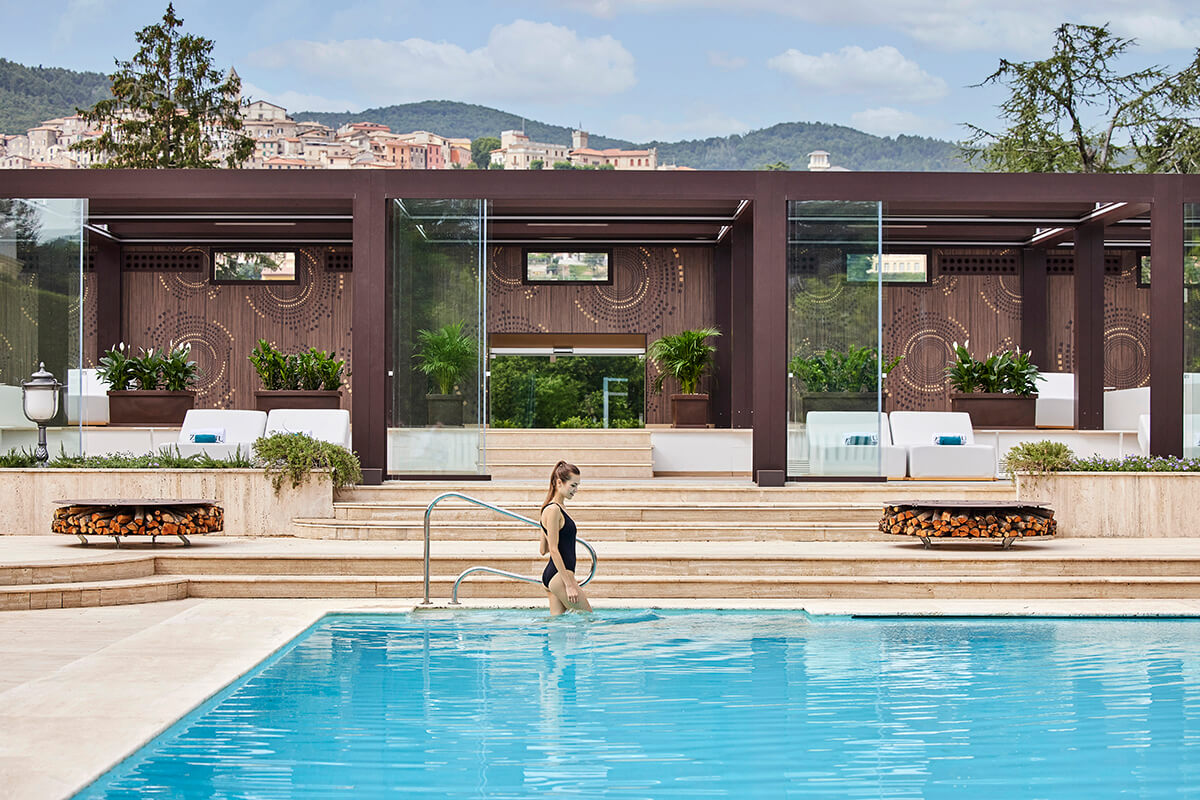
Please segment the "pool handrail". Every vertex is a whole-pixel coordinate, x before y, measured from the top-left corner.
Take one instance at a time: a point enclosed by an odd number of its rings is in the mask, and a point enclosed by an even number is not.
[[[430,528],[431,514],[435,506],[448,497],[458,498],[536,527],[541,527],[539,522],[507,510],[501,507],[459,492],[446,492],[434,498],[427,507],[424,517],[424,598],[421,605],[430,605]],[[457,595],[459,585],[468,574],[482,571],[532,583],[541,583],[540,577],[528,577],[486,566],[473,566],[463,571],[454,582],[450,604],[458,604]],[[589,551],[591,558],[591,569],[588,575],[579,585],[583,586],[590,582],[595,575],[597,558],[595,550],[585,539],[577,537],[576,541]]]

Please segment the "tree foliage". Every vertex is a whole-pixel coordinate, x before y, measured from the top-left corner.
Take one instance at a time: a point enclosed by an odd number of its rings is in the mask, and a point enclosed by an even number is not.
[[[473,140],[471,146],[472,161],[479,169],[486,169],[490,168],[491,162],[490,152],[501,147],[501,140],[493,136],[481,136]]]
[[[1044,60],[1023,62],[1001,60],[998,68],[979,85],[1002,84],[1010,93],[999,109],[1005,128],[997,133],[968,123],[971,135],[961,146],[966,158],[990,171],[1023,172],[1200,172],[1200,48],[1191,64],[1176,72],[1157,65],[1129,72],[1118,71],[1116,62],[1137,42],[1113,35],[1107,26],[1063,24],[1056,30],[1053,54]]]
[[[49,119],[69,114],[78,106],[90,106],[100,100],[110,96],[110,82],[107,76],[97,72],[78,72],[60,68],[29,67],[0,58],[0,133],[19,135]]]
[[[91,124],[101,126],[101,136],[76,143],[72,148],[108,157],[99,166],[110,168],[216,168],[216,150],[225,149],[225,166],[238,167],[253,153],[254,140],[238,132],[243,128],[239,112],[240,80],[232,71],[223,78],[214,67],[210,57],[213,41],[181,32],[182,22],[169,2],[161,23],[147,26],[135,35],[140,47],[131,61],[116,60],[117,70],[111,76],[113,98],[98,101],[90,110],[78,112]]]

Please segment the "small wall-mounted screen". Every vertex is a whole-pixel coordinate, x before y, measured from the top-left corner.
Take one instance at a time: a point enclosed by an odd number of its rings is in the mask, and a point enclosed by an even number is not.
[[[928,283],[928,255],[923,253],[890,253],[882,255],[882,279],[884,283]],[[874,282],[879,279],[880,265],[880,256],[876,254],[846,254],[847,282]]]
[[[287,282],[296,280],[295,251],[270,252],[258,251],[215,251],[213,255],[213,280],[218,281],[247,281],[251,282],[264,281],[278,281]]]
[[[611,283],[611,251],[605,250],[573,251],[557,251],[525,250],[525,282]]]

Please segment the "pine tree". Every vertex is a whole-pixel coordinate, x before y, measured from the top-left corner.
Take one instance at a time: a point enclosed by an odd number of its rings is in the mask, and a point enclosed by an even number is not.
[[[161,23],[145,27],[135,35],[140,47],[132,61],[116,61],[117,71],[111,75],[113,98],[99,101],[89,110],[76,109],[92,125],[100,125],[102,135],[73,145],[73,149],[95,153],[102,162],[94,166],[109,168],[211,168],[220,166],[219,159],[222,150],[226,167],[240,167],[254,151],[254,140],[240,133],[242,125],[239,109],[241,81],[232,69],[224,78],[214,67],[210,57],[213,41],[181,32],[183,20],[175,15],[173,3],[169,3]]]

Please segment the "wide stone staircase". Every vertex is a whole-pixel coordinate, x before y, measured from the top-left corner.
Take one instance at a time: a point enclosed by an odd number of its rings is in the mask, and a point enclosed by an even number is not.
[[[587,589],[593,598],[735,600],[778,598],[891,599],[1194,598],[1200,588],[1200,548],[1160,542],[1150,550],[1088,548],[1086,539],[1020,543],[1006,552],[989,543],[947,544],[925,551],[918,543],[882,535],[875,528],[886,502],[910,499],[1013,500],[1010,483],[830,483],[762,489],[744,481],[587,480],[569,508],[583,536],[598,549],[598,573]],[[332,518],[296,520],[297,537],[242,539],[207,537],[201,547],[105,551],[65,548],[52,559],[0,565],[0,609],[119,604],[194,597],[422,598],[423,522],[428,502],[446,491],[458,491],[534,518],[546,491],[540,480],[473,482],[399,482],[341,491]],[[450,497],[431,513],[431,596],[436,602],[448,599],[454,579],[467,567],[485,565],[533,576],[541,572],[534,527]],[[541,587],[488,575],[473,575],[464,582],[460,597],[544,603]],[[590,564],[582,547],[578,573],[585,575]]]
[[[486,433],[487,462],[489,474],[495,479],[548,479],[551,466],[561,459],[566,458],[576,464],[588,478],[615,479],[647,479],[653,477],[653,460],[650,430],[644,429],[517,429],[489,428]]]

